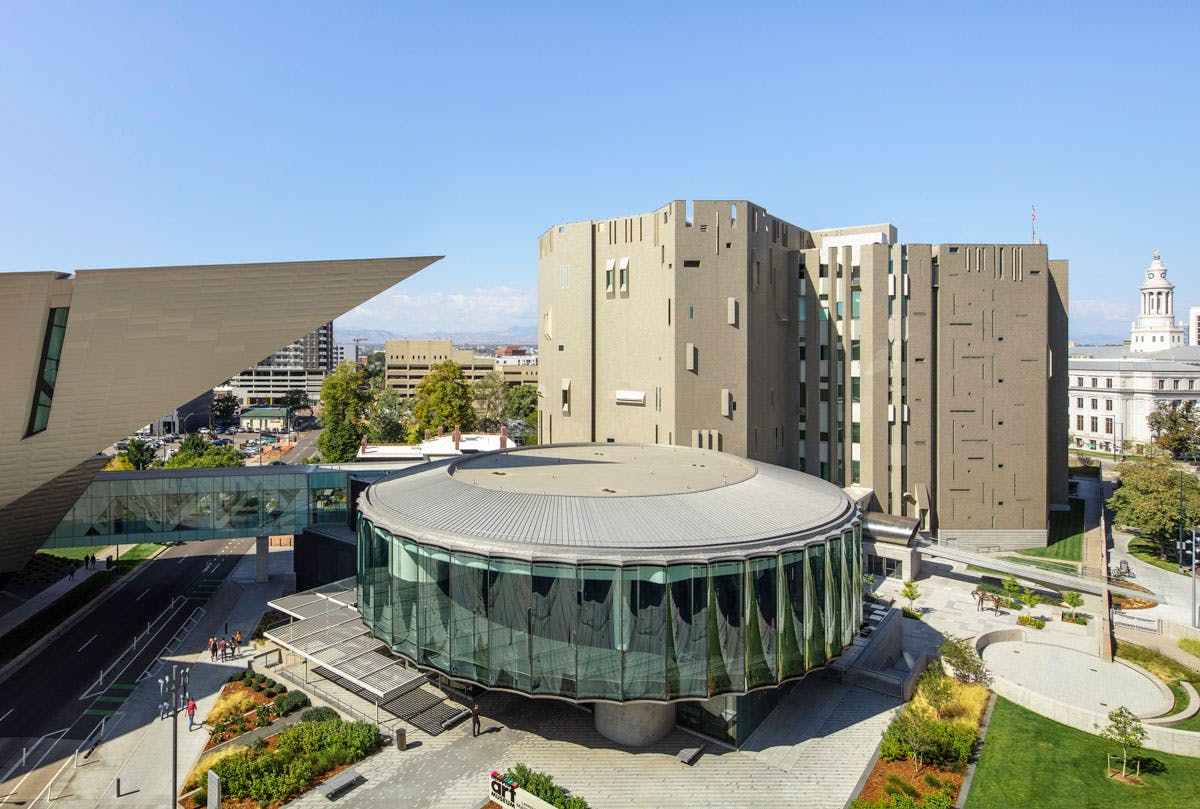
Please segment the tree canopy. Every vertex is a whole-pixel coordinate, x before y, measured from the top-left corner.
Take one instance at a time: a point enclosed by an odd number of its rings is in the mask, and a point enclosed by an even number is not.
[[[402,398],[396,389],[385,388],[375,394],[371,408],[368,426],[368,440],[374,443],[392,444],[405,442],[412,418],[413,400]]]
[[[507,392],[507,406],[505,412],[505,418],[510,421],[521,422],[521,426],[514,430],[513,438],[521,443],[526,443],[537,435],[537,412],[538,396],[537,387],[532,385],[520,385],[509,388]]]
[[[322,407],[321,421],[323,429],[318,440],[319,453],[325,462],[334,463],[350,462],[356,459],[362,437],[366,434],[367,427],[365,421],[372,398],[363,370],[353,363],[343,362],[323,382],[321,395]]]
[[[1200,412],[1193,401],[1163,401],[1158,403],[1147,418],[1148,425],[1155,438],[1156,446],[1170,453],[1175,458],[1194,455],[1200,447]]]
[[[244,466],[244,458],[231,446],[215,446],[198,435],[193,434],[187,436],[181,443],[178,451],[162,464],[166,468],[210,468]]]
[[[435,433],[439,427],[449,432],[457,425],[464,431],[472,429],[475,424],[475,414],[472,404],[473,396],[471,387],[466,380],[461,368],[450,359],[433,366],[429,374],[417,384],[412,412],[413,420],[409,434],[409,441],[416,442],[422,440],[425,429]]]
[[[493,370],[474,382],[471,387],[479,426],[484,432],[497,432],[502,424],[508,403],[507,386],[502,374],[497,370]]]
[[[235,396],[228,394],[224,394],[214,398],[211,407],[213,418],[219,421],[232,421],[239,407],[239,401]]]
[[[1174,467],[1165,457],[1140,461],[1130,460],[1117,466],[1120,484],[1108,502],[1108,507],[1115,511],[1117,522],[1131,527],[1158,546],[1162,558],[1173,558],[1180,525],[1181,486],[1184,528],[1200,523],[1200,484],[1194,476]]]
[[[294,389],[286,391],[277,403],[281,406],[288,407],[294,411],[308,409],[311,407],[311,401],[306,391],[302,389]]]
[[[150,467],[155,458],[154,450],[148,442],[137,438],[129,440],[127,449],[122,453],[130,467],[135,470],[143,470]]]

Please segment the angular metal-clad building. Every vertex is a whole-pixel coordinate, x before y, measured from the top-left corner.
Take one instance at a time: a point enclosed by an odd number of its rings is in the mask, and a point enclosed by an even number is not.
[[[0,546],[0,575],[19,569],[49,535],[105,461],[93,456],[116,440],[436,261],[438,257],[191,266],[0,274],[0,324],[6,349],[0,357]]]

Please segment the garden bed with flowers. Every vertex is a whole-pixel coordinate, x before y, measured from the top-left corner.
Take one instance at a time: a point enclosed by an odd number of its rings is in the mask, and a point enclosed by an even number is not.
[[[248,671],[237,673],[230,678],[205,721],[213,729],[205,748],[206,751],[230,741],[256,728],[267,726],[279,718],[307,704],[309,699],[301,692],[289,692],[286,686],[261,673]]]

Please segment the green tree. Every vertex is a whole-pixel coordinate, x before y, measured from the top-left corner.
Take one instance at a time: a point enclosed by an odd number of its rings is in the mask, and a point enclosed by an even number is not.
[[[1108,713],[1109,724],[1099,733],[1103,738],[1121,746],[1123,755],[1122,778],[1126,776],[1128,749],[1139,749],[1144,742],[1147,734],[1140,720],[1124,705]]]
[[[948,635],[937,650],[944,666],[949,666],[955,677],[962,682],[969,683],[989,684],[990,675],[970,638]]]
[[[228,394],[224,394],[214,398],[212,403],[211,410],[214,419],[218,421],[232,421],[239,407],[239,401],[235,396]]]
[[[864,593],[873,597],[876,586],[876,579],[874,574],[865,571],[862,575],[862,584]]]
[[[321,419],[323,429],[318,440],[318,450],[325,462],[332,463],[352,462],[356,459],[361,440],[366,432],[365,419],[373,397],[367,385],[364,370],[352,363],[346,362],[341,364],[323,381],[321,397],[323,407]]]
[[[413,423],[410,431],[409,440],[415,442],[422,440],[424,431],[436,432],[439,427],[446,431],[452,430],[457,425],[465,431],[474,427],[475,415],[472,405],[472,391],[460,367],[450,359],[432,367],[429,374],[417,384],[413,409]]]
[[[507,391],[508,386],[499,370],[493,370],[474,382],[471,387],[474,405],[479,426],[485,432],[497,432],[503,421],[508,402]]]
[[[1200,485],[1195,476],[1183,473],[1165,458],[1143,460],[1130,460],[1117,466],[1120,484],[1106,505],[1115,512],[1117,523],[1132,527],[1143,537],[1156,544],[1161,558],[1175,559],[1175,548],[1180,522],[1180,500],[1182,487],[1184,526],[1200,524]]]
[[[909,608],[912,609],[915,601],[920,598],[920,591],[918,585],[912,579],[904,581],[901,590],[901,595],[909,601]]]
[[[129,440],[127,449],[122,454],[133,470],[143,470],[149,468],[155,457],[153,447],[146,441],[137,438]]]
[[[166,468],[211,468],[244,466],[244,458],[231,446],[215,446],[205,443],[205,449],[201,452],[184,452],[182,449],[170,458],[162,465]]]
[[[940,719],[944,710],[954,699],[955,691],[953,684],[940,665],[935,660],[922,675],[918,687],[919,693]]]
[[[1063,604],[1072,609],[1071,615],[1076,616],[1078,608],[1082,606],[1084,599],[1080,593],[1072,591],[1067,591],[1062,594],[1061,600]]]
[[[1158,403],[1147,418],[1148,425],[1153,435],[1156,446],[1168,452],[1175,458],[1194,455],[1200,445],[1200,414],[1193,401],[1163,401]]]
[[[1016,599],[1021,588],[1015,576],[1011,574],[1009,574],[1003,577],[1002,584],[1003,588],[1010,598]]]
[[[183,455],[201,456],[206,452],[211,445],[202,437],[196,434],[188,434],[181,442],[176,456]]]
[[[384,351],[375,351],[369,355],[365,369],[365,379],[367,386],[375,390],[382,390],[386,384],[384,378],[386,363],[386,355]]]
[[[291,408],[293,412],[301,410],[311,409],[312,403],[306,391],[301,389],[294,389],[286,391],[277,403],[281,406]]]
[[[1031,609],[1031,610],[1037,607],[1040,602],[1040,597],[1034,590],[1027,588],[1020,594],[1019,599],[1023,604]]]
[[[396,389],[386,388],[377,393],[371,406],[367,437],[373,443],[392,444],[405,442],[412,418],[413,400],[402,398]]]
[[[532,385],[517,385],[509,388],[507,392],[507,403],[504,416],[506,420],[515,423],[511,425],[511,436],[515,442],[523,444],[536,440],[537,430],[537,410],[538,396],[537,387]]]

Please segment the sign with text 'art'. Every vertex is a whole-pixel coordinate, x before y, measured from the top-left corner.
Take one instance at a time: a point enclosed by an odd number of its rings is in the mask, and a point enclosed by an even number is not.
[[[499,805],[513,809],[556,809],[553,805],[527,792],[511,779],[493,771],[490,778],[490,799]]]

